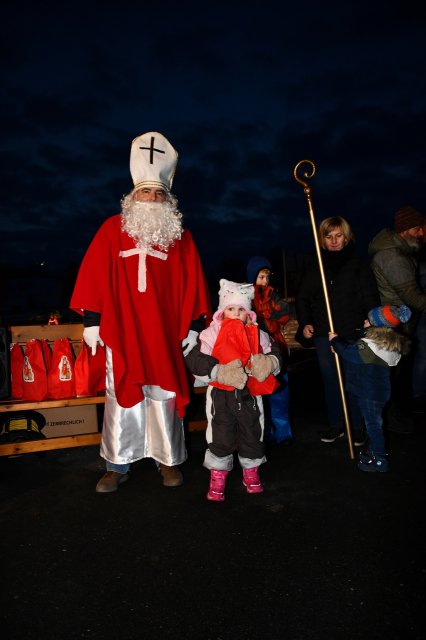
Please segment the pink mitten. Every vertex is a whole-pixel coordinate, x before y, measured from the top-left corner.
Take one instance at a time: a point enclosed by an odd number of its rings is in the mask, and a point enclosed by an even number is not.
[[[265,381],[268,376],[272,373],[276,366],[274,359],[268,355],[262,354],[257,354],[252,357],[250,373],[260,382]]]
[[[218,366],[217,379],[218,382],[225,385],[234,387],[238,389],[243,389],[247,381],[248,377],[243,368],[241,360],[237,359],[226,364]]]

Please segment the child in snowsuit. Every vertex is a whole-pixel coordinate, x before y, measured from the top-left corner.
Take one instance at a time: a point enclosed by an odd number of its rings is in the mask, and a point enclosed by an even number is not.
[[[265,421],[265,439],[275,444],[290,444],[293,440],[293,434],[290,422],[289,411],[289,394],[288,377],[286,364],[289,357],[288,348],[281,329],[287,324],[290,318],[289,304],[274,289],[269,283],[272,270],[272,266],[269,260],[263,256],[253,256],[247,264],[247,280],[255,285],[255,294],[253,306],[257,316],[259,327],[270,335],[279,345],[283,361],[283,365],[278,376],[279,387],[273,394],[264,397]]]
[[[364,325],[366,329],[364,337],[353,343],[347,342],[334,333],[329,332],[329,339],[334,350],[347,364],[345,383],[346,389],[355,396],[364,419],[368,437],[368,447],[366,451],[359,454],[358,467],[361,471],[374,472],[387,472],[389,466],[383,429],[383,411],[391,395],[390,367],[396,366],[402,356],[408,352],[409,340],[403,335],[394,330],[401,323],[407,322],[411,316],[411,310],[404,305],[398,306],[385,305],[387,306],[372,308]]]
[[[220,279],[219,306],[209,327],[200,333],[197,344],[185,357],[187,365],[192,374],[209,385],[206,394],[206,414],[208,423],[206,433],[208,447],[205,454],[204,465],[210,472],[210,483],[207,499],[213,501],[223,501],[227,474],[233,469],[233,453],[237,450],[240,464],[243,470],[243,483],[248,493],[262,493],[263,489],[258,472],[259,466],[266,461],[264,450],[264,419],[262,395],[271,393],[279,386],[274,376],[280,371],[281,357],[279,347],[265,332],[261,331],[256,323],[256,314],[250,309],[255,290],[251,284],[240,284]]]

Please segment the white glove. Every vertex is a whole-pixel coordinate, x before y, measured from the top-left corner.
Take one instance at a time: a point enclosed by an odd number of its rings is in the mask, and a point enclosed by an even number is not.
[[[181,344],[183,349],[183,356],[186,357],[196,344],[197,342],[198,332],[197,332],[193,330],[189,330],[189,332],[186,338],[182,340]]]
[[[91,348],[92,355],[96,355],[97,346],[98,342],[103,348],[104,343],[100,337],[99,332],[100,326],[92,326],[84,328],[83,333],[83,339],[86,344]]]

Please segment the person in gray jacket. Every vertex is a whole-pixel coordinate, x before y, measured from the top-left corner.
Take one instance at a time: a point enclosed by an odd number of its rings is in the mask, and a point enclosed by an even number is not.
[[[419,280],[417,255],[422,245],[425,216],[409,204],[396,211],[394,215],[394,229],[382,229],[369,244],[369,253],[372,258],[371,264],[378,286],[382,305],[393,305],[398,306],[404,304],[412,310],[412,319],[408,326],[407,332],[413,338],[412,349],[414,361],[425,351],[426,339],[425,324],[422,320],[426,311],[426,292],[422,290]],[[426,375],[412,377],[413,363],[409,374],[410,388],[407,392],[410,408],[424,404],[426,399]],[[395,423],[395,428],[388,426],[391,430],[412,430],[409,428],[397,427]]]

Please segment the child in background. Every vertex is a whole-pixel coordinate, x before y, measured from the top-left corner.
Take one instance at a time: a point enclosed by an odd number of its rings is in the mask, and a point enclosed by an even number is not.
[[[253,256],[247,264],[247,280],[255,285],[254,308],[260,328],[266,332],[276,341],[280,348],[283,361],[283,365],[278,376],[279,387],[272,395],[268,395],[264,400],[266,432],[265,436],[268,441],[278,444],[289,444],[294,440],[289,415],[289,392],[287,368],[288,356],[288,348],[282,330],[289,320],[289,305],[274,289],[269,283],[272,271],[271,263],[265,256]]]
[[[263,489],[258,472],[260,465],[266,461],[264,450],[264,419],[262,395],[270,393],[279,385],[274,376],[280,371],[281,357],[279,347],[265,332],[261,331],[256,323],[256,315],[250,306],[255,292],[252,285],[235,283],[221,278],[219,296],[219,306],[209,327],[200,333],[197,344],[185,357],[186,364],[193,375],[208,384],[206,395],[206,414],[208,423],[206,433],[208,447],[205,454],[204,465],[210,472],[210,482],[207,499],[213,501],[223,501],[227,475],[233,469],[233,453],[237,450],[240,464],[243,470],[243,483],[248,493],[262,493]]]
[[[393,330],[401,323],[407,322],[411,316],[411,310],[404,305],[398,306],[387,305],[372,309],[368,314],[368,320],[363,324],[366,330],[364,337],[351,344],[334,333],[329,332],[329,339],[333,349],[347,364],[345,380],[346,389],[355,396],[364,419],[368,436],[368,447],[366,451],[359,454],[358,467],[361,471],[374,472],[387,472],[389,467],[383,425],[383,411],[391,395],[390,367],[396,366],[402,356],[409,352],[409,338]]]

